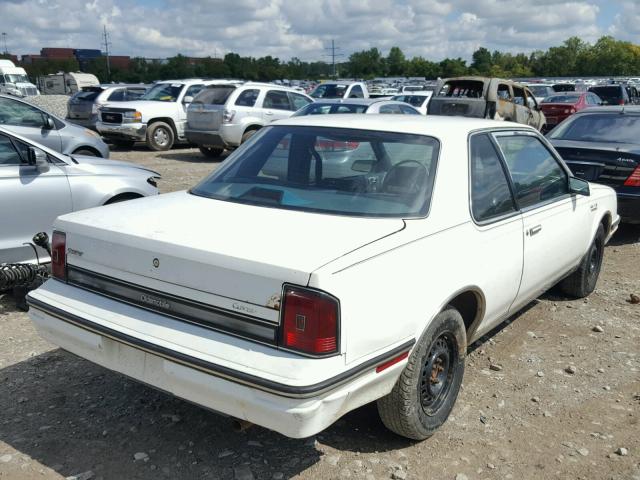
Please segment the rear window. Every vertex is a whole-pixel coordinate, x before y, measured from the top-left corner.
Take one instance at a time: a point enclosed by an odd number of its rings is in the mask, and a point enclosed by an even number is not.
[[[322,84],[317,86],[315,90],[310,94],[311,97],[316,98],[343,98],[345,93],[347,89],[347,85],[327,84]]]
[[[428,98],[427,96],[415,95],[399,95],[393,97],[393,100],[404,102],[409,104],[415,107],[420,107]]]
[[[458,80],[456,81],[452,81],[446,82],[436,96],[442,97],[471,98],[483,98],[484,83],[480,81],[464,80]]]
[[[270,126],[262,129],[247,143],[233,153],[223,166],[190,191],[193,194],[219,200],[275,208],[353,216],[394,217],[424,216],[428,211],[437,163],[439,144],[436,139],[422,135],[324,127]]]
[[[638,135],[640,131],[640,115],[634,115],[614,113],[603,113],[601,114],[584,114],[571,117],[549,133],[548,138],[562,140],[572,140],[588,142],[622,143],[635,144],[640,144],[640,139]]]
[[[572,104],[577,103],[580,97],[579,95],[553,95],[544,99],[541,103],[565,103]]]
[[[217,105],[224,105],[231,94],[236,88],[234,85],[212,85],[201,90],[195,97],[193,101],[194,104]]]
[[[603,86],[601,87],[593,87],[588,90],[592,92],[599,96],[602,100],[604,105],[617,105],[623,97],[622,88],[618,86]]]
[[[295,113],[294,116],[316,115],[325,114],[358,113],[365,113],[368,107],[367,105],[351,104],[342,104],[310,103]]]

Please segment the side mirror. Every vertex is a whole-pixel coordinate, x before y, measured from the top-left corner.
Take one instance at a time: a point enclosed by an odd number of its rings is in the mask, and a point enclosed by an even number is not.
[[[29,165],[34,166],[38,172],[43,173],[48,172],[50,168],[47,156],[45,152],[35,147],[29,147],[28,152],[28,159]]]
[[[590,196],[589,182],[579,178],[575,177],[569,177],[569,193],[574,194],[586,196]]]
[[[189,104],[193,102],[194,97],[192,96],[185,96],[183,99],[183,103],[185,104]]]
[[[55,129],[55,124],[52,118],[48,115],[44,114],[43,128],[47,130],[51,130]]]

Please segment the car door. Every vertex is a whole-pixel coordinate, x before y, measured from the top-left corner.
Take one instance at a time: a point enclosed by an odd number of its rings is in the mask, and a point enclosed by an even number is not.
[[[187,118],[187,109],[190,103],[184,101],[190,97],[192,99],[204,88],[204,84],[193,84],[186,88],[183,94],[179,99],[180,102],[177,109],[177,121],[176,125],[178,132],[179,137],[184,137],[184,129],[186,124]]]
[[[7,135],[0,133],[0,203],[1,207],[0,212],[0,263],[35,261],[35,255],[32,247],[23,244],[30,242],[35,232],[46,231],[50,236],[53,222],[57,216],[72,211],[72,202],[70,188],[64,170],[51,161],[49,172],[39,172],[35,167],[27,163],[27,154],[29,146]],[[49,255],[43,250],[38,248],[38,254],[41,259],[47,259]]]
[[[488,331],[506,316],[517,295],[522,275],[523,245],[522,238],[522,217],[517,208],[506,170],[494,141],[489,133],[479,133],[471,136],[469,140],[469,189],[470,207],[476,231],[473,239],[469,239],[469,248],[475,249],[479,272],[495,272],[489,276],[484,276],[485,284],[479,285],[483,290],[486,301],[484,320],[478,332]]]
[[[271,89],[266,92],[263,102],[262,112],[264,123],[269,123],[273,121],[288,118],[293,114],[292,107],[288,96],[287,91],[274,89]]]
[[[494,137],[500,148],[511,179],[517,205],[522,214],[523,226],[522,236],[524,247],[523,273],[515,309],[553,286],[579,262],[590,242],[591,212],[588,197],[570,195],[568,187],[569,171],[558,159],[539,135],[524,131],[494,133]]]
[[[4,97],[0,97],[0,124],[10,130],[29,139],[42,144],[56,151],[61,151],[62,147],[61,139],[54,123],[52,128],[48,128],[46,120],[49,116],[39,109],[21,101]]]

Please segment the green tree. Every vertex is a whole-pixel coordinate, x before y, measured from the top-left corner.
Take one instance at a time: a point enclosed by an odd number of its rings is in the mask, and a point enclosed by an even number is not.
[[[399,47],[392,47],[390,50],[386,60],[387,69],[390,76],[400,76],[406,74],[407,62],[404,54]]]
[[[491,52],[484,47],[480,47],[473,53],[472,57],[472,61],[471,68],[473,73],[481,75],[487,75],[489,72],[493,64]]]

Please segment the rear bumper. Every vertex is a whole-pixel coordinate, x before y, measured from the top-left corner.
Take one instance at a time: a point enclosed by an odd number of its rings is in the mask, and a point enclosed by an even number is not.
[[[147,125],[143,123],[110,124],[98,121],[96,123],[96,128],[101,135],[106,138],[131,140],[140,141],[144,141],[146,138]]]
[[[55,306],[56,290],[61,293],[73,288],[53,280],[57,285],[47,291],[47,285],[29,294],[30,317],[44,338],[77,355],[102,366],[212,410],[257,424],[295,438],[303,438],[322,431],[347,412],[387,394],[393,387],[406,361],[401,362],[378,374],[374,369],[377,365],[411,348],[413,341],[407,342],[356,367],[346,370],[330,378],[308,385],[295,385],[270,378],[286,369],[290,372],[305,371],[304,362],[320,362],[315,365],[321,368],[326,365],[325,359],[304,359],[272,349],[272,355],[261,355],[262,365],[273,364],[275,374],[263,375],[241,371],[194,354],[196,347],[189,355],[172,346],[168,339],[159,337],[160,325],[148,324],[148,329],[154,336],[133,335],[118,328],[116,322],[110,323],[108,318],[95,317],[97,311],[107,317],[109,305],[115,305],[114,316],[119,316],[120,312],[140,312],[140,317],[153,318],[153,314],[83,291],[85,298],[100,298],[100,308],[87,304],[86,310],[72,300],[73,305],[59,303]],[[232,351],[233,345],[214,341],[208,346],[214,351]],[[260,347],[240,349],[237,353],[245,358],[256,356]],[[133,324],[140,319],[130,317],[125,319]]]
[[[208,147],[224,147],[226,146],[219,131],[207,131],[193,130],[185,129],[185,135],[189,143],[193,143],[199,146]]]
[[[622,222],[629,223],[640,223],[640,193],[636,195],[631,194],[617,193],[618,205],[618,213],[622,219]]]

